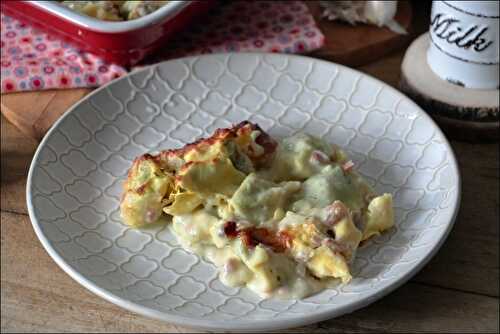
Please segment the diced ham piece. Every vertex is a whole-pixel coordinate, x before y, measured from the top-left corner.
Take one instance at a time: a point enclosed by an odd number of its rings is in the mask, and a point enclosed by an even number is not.
[[[343,171],[346,173],[350,172],[354,166],[354,164],[352,160],[348,160],[350,161],[345,162],[342,166]]]
[[[274,232],[266,228],[259,228],[251,227],[238,230],[236,222],[232,221],[227,221],[224,226],[224,231],[227,237],[230,238],[240,237],[242,241],[248,248],[252,248],[260,244],[267,246],[276,252],[283,252],[292,245],[292,238],[286,231]]]
[[[146,211],[144,219],[145,223],[152,223],[156,221],[160,216],[161,215],[161,211],[156,210],[152,209],[150,209]]]
[[[339,222],[341,220],[348,215],[348,210],[346,206],[340,201],[337,200],[332,203],[327,209],[328,210],[328,214],[327,218],[324,222],[324,224],[328,226],[332,226]]]
[[[225,263],[225,264],[223,269],[225,273],[231,273],[238,269],[237,268],[239,263],[239,262],[237,259],[231,258]]]
[[[327,239],[325,239],[322,244],[323,245],[330,248],[333,252],[335,252],[339,253],[343,255],[347,254],[348,250],[347,246],[333,239],[329,238]]]
[[[326,164],[330,162],[330,158],[324,152],[317,150],[316,150],[311,153],[311,162],[315,164]]]

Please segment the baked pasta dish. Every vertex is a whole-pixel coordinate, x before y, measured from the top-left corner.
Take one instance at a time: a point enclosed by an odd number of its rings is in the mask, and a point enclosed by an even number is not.
[[[137,19],[153,12],[165,5],[168,1],[164,0],[126,1],[115,0],[101,1],[89,1],[65,0],[60,3],[74,11],[102,20],[111,21],[121,21]]]
[[[353,169],[353,164],[340,148],[305,134],[297,134],[278,142],[267,134],[256,124],[243,122],[231,128],[217,130],[210,138],[203,139],[179,149],[163,151],[157,155],[146,154],[137,158],[129,171],[121,202],[121,215],[126,224],[136,227],[154,223],[164,214],[172,217],[172,230],[184,247],[214,263],[220,270],[220,281],[230,286],[245,286],[264,297],[303,298],[339,282],[346,283],[351,280],[350,265],[361,242],[390,228],[394,225],[392,198],[390,194],[377,195],[367,182]]]

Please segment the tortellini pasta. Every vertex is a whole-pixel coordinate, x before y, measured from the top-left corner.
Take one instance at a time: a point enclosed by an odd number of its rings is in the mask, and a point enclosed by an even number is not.
[[[115,0],[100,1],[86,0],[65,0],[60,2],[70,9],[94,18],[107,21],[120,21],[137,19],[153,12],[165,5],[169,1],[163,0],[135,0],[131,1]]]
[[[217,264],[221,271],[221,280],[229,286],[246,286],[264,297],[302,298],[338,282],[347,283],[353,278],[350,269],[360,242],[381,233],[395,225],[391,194],[377,195],[364,179],[353,170],[353,164],[341,149],[306,134],[299,134],[285,139],[279,144],[255,124],[243,122],[231,128],[218,130],[212,137],[200,140],[181,149],[162,152],[155,156],[147,155],[136,159],[129,173],[121,205],[123,221],[133,227],[152,223],[164,213],[173,217],[173,230],[183,246]]]

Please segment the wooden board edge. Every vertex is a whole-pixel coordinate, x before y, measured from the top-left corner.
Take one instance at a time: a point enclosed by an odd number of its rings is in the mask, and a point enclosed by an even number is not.
[[[452,110],[457,108],[443,102],[428,98],[415,90],[408,82],[403,74],[401,74],[399,86],[402,92],[406,94],[434,119],[444,131],[446,135],[453,139],[468,142],[478,143],[479,142],[499,142],[500,138],[500,121],[477,121],[457,119],[440,115],[434,112],[427,112],[434,110]]]

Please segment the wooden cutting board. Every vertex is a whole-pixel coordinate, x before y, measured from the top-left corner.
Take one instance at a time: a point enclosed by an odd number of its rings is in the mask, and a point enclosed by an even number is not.
[[[324,47],[310,54],[310,56],[324,59],[348,66],[355,67],[363,65],[374,61],[396,50],[398,50],[408,45],[413,38],[414,32],[412,28],[412,4],[408,1],[398,1],[398,10],[395,18],[398,23],[408,31],[408,35],[403,35],[397,34],[386,28],[379,28],[372,25],[360,24],[353,26],[346,23],[335,21],[331,21],[321,18],[322,9],[319,5],[317,1],[305,1],[309,8],[325,37],[325,43]]]
[[[308,1],[307,3],[321,30],[325,36],[325,44],[323,48],[308,55],[327,60],[354,67],[369,63],[408,45],[413,36],[412,24],[412,10],[410,2],[400,0],[396,20],[410,33],[407,35],[399,35],[385,28],[380,28],[370,25],[361,24],[354,26],[339,22],[332,22],[321,18],[321,9],[317,1]],[[37,140],[41,139],[53,123],[73,104],[89,93],[93,89],[68,89],[66,90],[54,90],[35,92],[25,92],[2,94],[1,101],[1,110],[5,117],[27,135]]]
[[[80,89],[54,90],[27,92],[23,92],[6,94],[2,94],[1,99],[1,111],[3,115],[26,135],[37,140],[41,140],[46,132],[59,117],[71,106],[93,89],[82,88]]]

